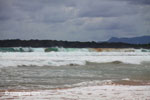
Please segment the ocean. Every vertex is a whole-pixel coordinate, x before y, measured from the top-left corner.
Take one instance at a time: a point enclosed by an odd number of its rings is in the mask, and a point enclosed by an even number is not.
[[[0,90],[44,90],[59,89],[72,88],[70,89],[76,88],[96,86],[112,85],[115,84],[121,85],[146,86],[150,86],[150,51],[146,49],[131,49],[133,48],[125,49],[100,49],[84,48],[80,49],[74,48],[57,48],[59,47],[51,48],[23,48],[1,48],[0,51]]]

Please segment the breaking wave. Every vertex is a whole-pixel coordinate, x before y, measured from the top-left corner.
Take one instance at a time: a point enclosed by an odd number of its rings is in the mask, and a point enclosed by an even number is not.
[[[111,80],[100,80],[102,81],[98,80],[94,80],[96,81],[91,81],[78,83],[70,85],[65,85],[65,87],[72,87],[70,88],[77,87],[82,87],[95,86],[109,85],[111,85],[115,83]]]
[[[46,48],[37,48],[25,47],[27,48],[19,47],[15,47],[11,48],[0,48],[0,52],[91,52],[92,50],[93,49],[79,48],[60,48],[56,47]],[[94,52],[94,49],[93,50]]]
[[[4,52],[0,52],[0,67],[17,66],[53,66],[74,65],[85,65],[88,63],[86,62],[97,63],[109,63],[118,64],[123,63],[136,64],[140,64],[141,62],[148,61],[149,63],[150,59],[150,52],[85,52],[87,51],[83,52],[83,51],[81,52],[50,52],[46,53],[40,52]],[[40,51],[40,48],[38,48],[37,51]]]
[[[4,48],[0,48],[0,52],[150,52],[150,50],[148,49],[134,49],[130,48],[124,49],[106,48],[63,48],[57,47],[43,48],[39,48],[25,47],[6,47]]]

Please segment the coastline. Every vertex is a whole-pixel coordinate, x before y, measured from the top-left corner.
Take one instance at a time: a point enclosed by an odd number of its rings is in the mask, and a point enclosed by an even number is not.
[[[97,99],[104,100],[149,100],[150,98],[150,85],[135,83],[133,81],[133,83],[126,81],[126,83],[109,83],[104,85],[86,86],[70,88],[61,88],[42,90],[5,90],[1,90],[0,93],[0,99],[3,100],[99,100]]]
[[[44,51],[36,52],[40,49],[35,48],[35,52],[11,52],[1,53],[1,67],[0,71],[1,81],[0,100],[100,100],[150,100],[150,80],[149,76],[150,70],[149,66],[150,56],[150,52],[142,52],[141,49],[134,52],[131,51],[131,49],[124,49],[123,51],[119,49],[93,49],[97,52],[83,51],[81,50],[69,51],[62,51],[45,53]],[[50,86],[55,85],[51,87],[41,88],[43,86]],[[117,51],[118,52],[112,52],[110,51]],[[98,51],[103,51],[99,53]]]

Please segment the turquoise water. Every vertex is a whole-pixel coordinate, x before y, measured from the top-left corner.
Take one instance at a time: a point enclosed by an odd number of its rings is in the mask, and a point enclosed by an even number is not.
[[[59,51],[66,52],[70,52],[81,51],[85,51],[83,52],[87,51],[91,51],[87,48],[88,49],[82,48],[60,48],[56,47],[46,48],[37,48],[25,47],[27,48],[19,47],[15,47],[11,48],[0,48],[0,52],[61,52]]]
[[[7,48],[9,47],[5,48],[0,48],[0,52],[95,52],[96,50],[89,48],[61,48],[57,47],[45,48],[38,48],[24,47],[13,47]],[[150,52],[150,50],[148,49],[140,49],[137,51],[144,52]],[[136,49],[135,50],[136,52]]]

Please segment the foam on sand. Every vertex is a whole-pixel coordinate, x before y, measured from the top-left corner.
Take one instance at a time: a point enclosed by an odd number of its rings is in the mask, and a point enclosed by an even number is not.
[[[18,100],[22,99],[23,100],[149,100],[150,98],[150,86],[130,86],[112,85],[106,85],[102,86],[96,86],[80,87],[64,89],[45,90],[32,91],[20,92],[14,91],[3,93],[0,98],[3,99],[7,99],[14,100],[12,99]]]

